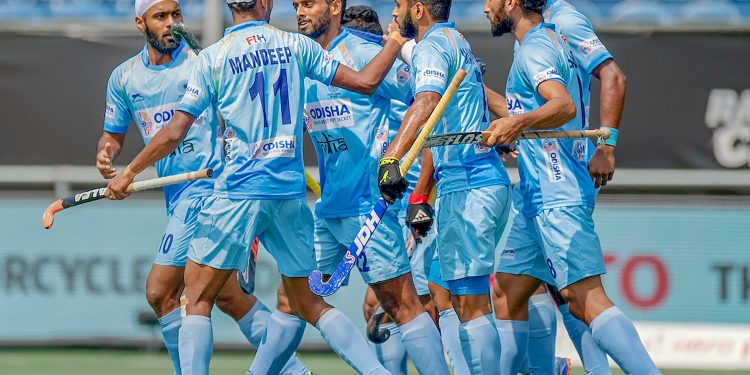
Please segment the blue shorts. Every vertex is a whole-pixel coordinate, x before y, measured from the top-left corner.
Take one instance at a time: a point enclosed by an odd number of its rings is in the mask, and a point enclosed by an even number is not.
[[[256,236],[273,257],[281,274],[288,277],[307,277],[315,268],[315,261],[312,238],[313,224],[312,215],[305,199],[267,200],[231,199],[213,196],[207,199],[203,208],[200,212],[195,237],[190,244],[188,255],[194,262],[219,269],[237,269],[245,272],[252,257],[252,241]]]
[[[437,285],[441,287],[446,290],[449,290],[449,284],[443,280],[441,275],[440,268],[440,263],[438,258],[434,258],[431,263],[431,267],[428,275],[428,281]]]
[[[369,284],[377,283],[389,280],[410,272],[410,265],[396,211],[388,210],[384,215],[361,255],[357,260],[357,266],[365,282]],[[365,220],[369,218],[370,214],[353,217],[335,218],[315,218],[314,240],[315,252],[319,269],[325,274],[332,274],[347,251]]]
[[[208,197],[198,197],[196,198],[182,199],[177,203],[169,214],[168,221],[165,231],[155,257],[154,263],[158,265],[185,267],[188,252],[188,248],[196,229],[198,215]]]
[[[448,281],[474,276],[483,276],[492,274],[495,266],[495,249],[500,241],[507,223],[508,216],[510,209],[510,188],[506,185],[492,185],[479,188],[448,193],[439,197],[436,203],[437,219],[437,239],[442,279]]]
[[[499,257],[497,272],[531,276],[562,289],[585,278],[606,273],[599,238],[595,231],[592,215],[593,208],[582,206],[570,206],[545,209],[534,217],[528,218],[514,210],[514,216],[511,231],[506,245]]]
[[[404,238],[406,244],[407,254],[411,253],[409,257],[412,271],[412,278],[418,295],[429,295],[428,280],[428,276],[430,273],[430,267],[437,247],[436,236],[436,231],[434,227],[430,229],[426,235],[421,238],[421,243],[416,243],[413,236],[410,228],[406,225],[404,216],[399,219],[401,225]]]

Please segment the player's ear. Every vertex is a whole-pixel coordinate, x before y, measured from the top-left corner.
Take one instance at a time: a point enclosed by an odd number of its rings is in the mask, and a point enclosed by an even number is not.
[[[411,17],[415,20],[422,20],[425,15],[426,9],[423,3],[421,2],[415,2],[413,7],[409,9],[414,10],[413,17]]]
[[[343,12],[343,4],[341,0],[333,0],[332,2],[331,0],[330,11],[331,15],[335,16],[340,18]]]
[[[143,17],[137,16],[135,18],[136,27],[141,33],[145,33],[146,29],[145,21]]]

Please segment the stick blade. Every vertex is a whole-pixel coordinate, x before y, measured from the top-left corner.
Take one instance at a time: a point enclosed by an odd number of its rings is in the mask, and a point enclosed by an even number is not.
[[[42,218],[42,226],[46,229],[50,229],[53,224],[54,220],[54,214],[64,209],[62,200],[58,199],[46,208]]]
[[[322,272],[318,270],[313,270],[310,274],[308,278],[309,286],[310,290],[317,295],[324,297],[332,295],[336,290],[328,283],[323,281],[323,276]]]

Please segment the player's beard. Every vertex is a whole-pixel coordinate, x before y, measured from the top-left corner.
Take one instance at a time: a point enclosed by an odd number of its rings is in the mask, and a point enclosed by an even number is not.
[[[494,37],[498,37],[508,33],[512,32],[513,28],[512,22],[509,16],[501,17],[499,21],[491,21],[491,32]]]
[[[146,37],[149,44],[160,53],[166,55],[170,54],[176,50],[180,46],[174,39],[170,42],[162,40],[159,40],[149,29],[147,25],[145,31]]]
[[[330,27],[331,19],[330,13],[326,12],[318,20],[317,24],[310,18],[305,19],[312,25],[312,30],[306,33],[301,31],[300,32],[304,35],[314,40],[325,34]]]
[[[400,26],[400,32],[401,36],[406,38],[411,39],[415,38],[417,34],[417,29],[416,25],[412,21],[410,13],[408,11],[402,22],[399,26]]]

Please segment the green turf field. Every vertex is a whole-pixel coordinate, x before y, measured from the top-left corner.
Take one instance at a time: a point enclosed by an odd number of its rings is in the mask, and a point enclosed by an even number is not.
[[[117,375],[164,375],[171,374],[171,365],[165,352],[148,353],[124,350],[66,349],[34,350],[35,349],[13,350],[1,349],[0,354],[0,375],[81,375],[94,374]],[[328,353],[303,353],[299,356],[316,373],[322,375],[355,374],[340,358]],[[241,375],[245,373],[252,358],[251,354],[233,352],[229,353],[217,353],[213,358],[211,366],[211,374],[220,375]],[[750,375],[750,371],[723,371],[665,370],[664,375],[694,375],[745,374]],[[584,375],[583,369],[574,369],[573,374]],[[410,366],[410,373],[416,374],[414,368]]]

